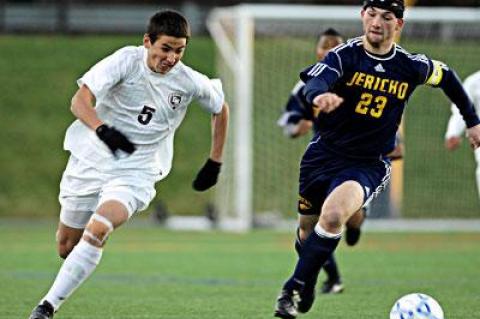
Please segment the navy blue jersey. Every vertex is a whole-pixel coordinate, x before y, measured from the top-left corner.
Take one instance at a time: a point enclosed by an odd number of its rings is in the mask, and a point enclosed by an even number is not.
[[[305,100],[305,96],[303,94],[303,89],[305,85],[302,81],[299,81],[294,87],[291,92],[283,113],[277,123],[280,126],[288,130],[288,125],[294,125],[298,124],[302,120],[306,120],[313,121],[314,119],[312,106]],[[317,133],[318,127],[314,121],[313,131]]]
[[[444,63],[430,59],[422,54],[411,54],[395,44],[389,54],[378,56],[368,52],[363,48],[362,37],[352,39],[330,51],[324,60],[309,67],[299,75],[306,84],[303,90],[306,102],[310,104],[316,96],[327,91],[332,92],[343,98],[344,102],[336,109],[329,113],[320,113],[316,118],[318,131],[309,148],[314,147],[316,143],[320,143],[340,155],[357,158],[378,158],[388,149],[393,149],[395,142],[395,135],[398,129],[407,102],[413,92],[418,85],[426,84],[432,86],[439,86],[447,73],[451,73]],[[471,113],[463,112],[471,117],[471,125],[478,122],[478,118],[473,118]],[[469,103],[461,101],[464,105]]]
[[[288,131],[288,126],[298,124],[300,120],[308,120],[313,121],[313,133],[315,137],[319,133],[320,129],[318,125],[318,121],[315,121],[314,112],[311,104],[307,102],[303,93],[303,89],[305,85],[302,81],[299,81],[292,90],[288,101],[284,108],[284,111],[277,124]],[[386,155],[392,151],[400,142],[400,136],[398,131],[392,145],[391,141],[384,145],[384,149],[382,151],[382,155]]]

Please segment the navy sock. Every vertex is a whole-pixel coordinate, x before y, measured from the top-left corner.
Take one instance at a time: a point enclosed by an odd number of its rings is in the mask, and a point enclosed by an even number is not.
[[[332,254],[327,260],[323,266],[322,268],[324,269],[327,275],[327,280],[330,282],[336,282],[340,280],[340,277],[337,264],[333,253]]]
[[[303,245],[302,241],[299,234],[300,230],[298,227],[296,231],[295,245],[295,249],[297,253],[298,257],[300,257]]]
[[[340,240],[340,237],[330,238],[318,235],[314,230],[307,239],[302,246],[300,257],[295,268],[295,270],[291,278],[285,283],[283,288],[290,291],[295,290],[301,291],[306,285],[310,286],[312,284],[312,280],[316,278],[320,269],[336,248]]]

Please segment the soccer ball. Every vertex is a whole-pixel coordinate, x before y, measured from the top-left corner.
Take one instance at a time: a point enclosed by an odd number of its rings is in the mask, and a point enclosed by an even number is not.
[[[436,300],[429,296],[424,294],[418,293],[412,293],[404,296],[397,300],[393,306],[390,313],[390,319],[444,319],[444,314],[442,309]]]

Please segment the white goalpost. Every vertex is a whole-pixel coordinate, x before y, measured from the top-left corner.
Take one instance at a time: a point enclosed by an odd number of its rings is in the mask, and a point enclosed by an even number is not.
[[[254,5],[242,5],[214,9],[208,17],[207,26],[217,48],[217,71],[224,84],[226,95],[231,107],[231,127],[224,165],[216,195],[216,205],[219,212],[219,227],[226,230],[245,231],[256,225],[280,225],[285,219],[294,219],[296,209],[298,164],[308,139],[289,141],[275,124],[301,69],[314,62],[314,47],[317,35],[329,27],[335,28],[347,38],[361,35],[360,6],[264,5]],[[449,169],[438,164],[440,170],[456,169],[456,175],[439,177],[433,167],[432,187],[439,188],[428,194],[420,194],[416,189],[427,191],[421,181],[408,178],[423,169],[421,151],[426,143],[432,143],[430,138],[436,138],[442,143],[444,126],[449,115],[448,101],[438,93],[422,92],[419,98],[413,98],[410,104],[421,104],[420,111],[407,112],[406,125],[407,145],[405,185],[407,198],[403,204],[403,214],[408,217],[417,217],[415,212],[419,210],[419,217],[451,218],[441,209],[459,204],[455,202],[432,204],[447,199],[452,187],[459,187],[458,179],[473,178],[472,163],[467,152],[448,158]],[[445,59],[464,77],[479,68],[478,57],[480,50],[480,8],[428,8],[416,7],[406,10],[406,24],[403,34],[408,42],[407,51],[412,47],[437,59]],[[467,218],[470,211],[478,210],[478,198],[473,198],[468,190],[474,183],[459,186],[466,189],[467,204],[462,204]],[[418,125],[412,119],[421,118],[421,112],[432,118],[432,129]],[[439,156],[443,150],[440,144],[429,150],[432,156]],[[458,198],[459,203],[465,202],[465,198]],[[413,140],[412,136],[419,136],[418,140]],[[418,204],[426,201],[425,207]]]

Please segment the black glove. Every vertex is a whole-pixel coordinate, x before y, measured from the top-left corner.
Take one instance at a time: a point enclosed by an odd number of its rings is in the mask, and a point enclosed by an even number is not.
[[[135,146],[129,141],[127,137],[113,127],[110,127],[104,124],[99,126],[96,130],[97,135],[108,147],[116,157],[117,150],[121,150],[131,155],[135,150]]]
[[[218,162],[214,161],[209,158],[204,165],[200,170],[192,184],[193,188],[198,191],[204,191],[216,184],[220,170],[222,164]]]

